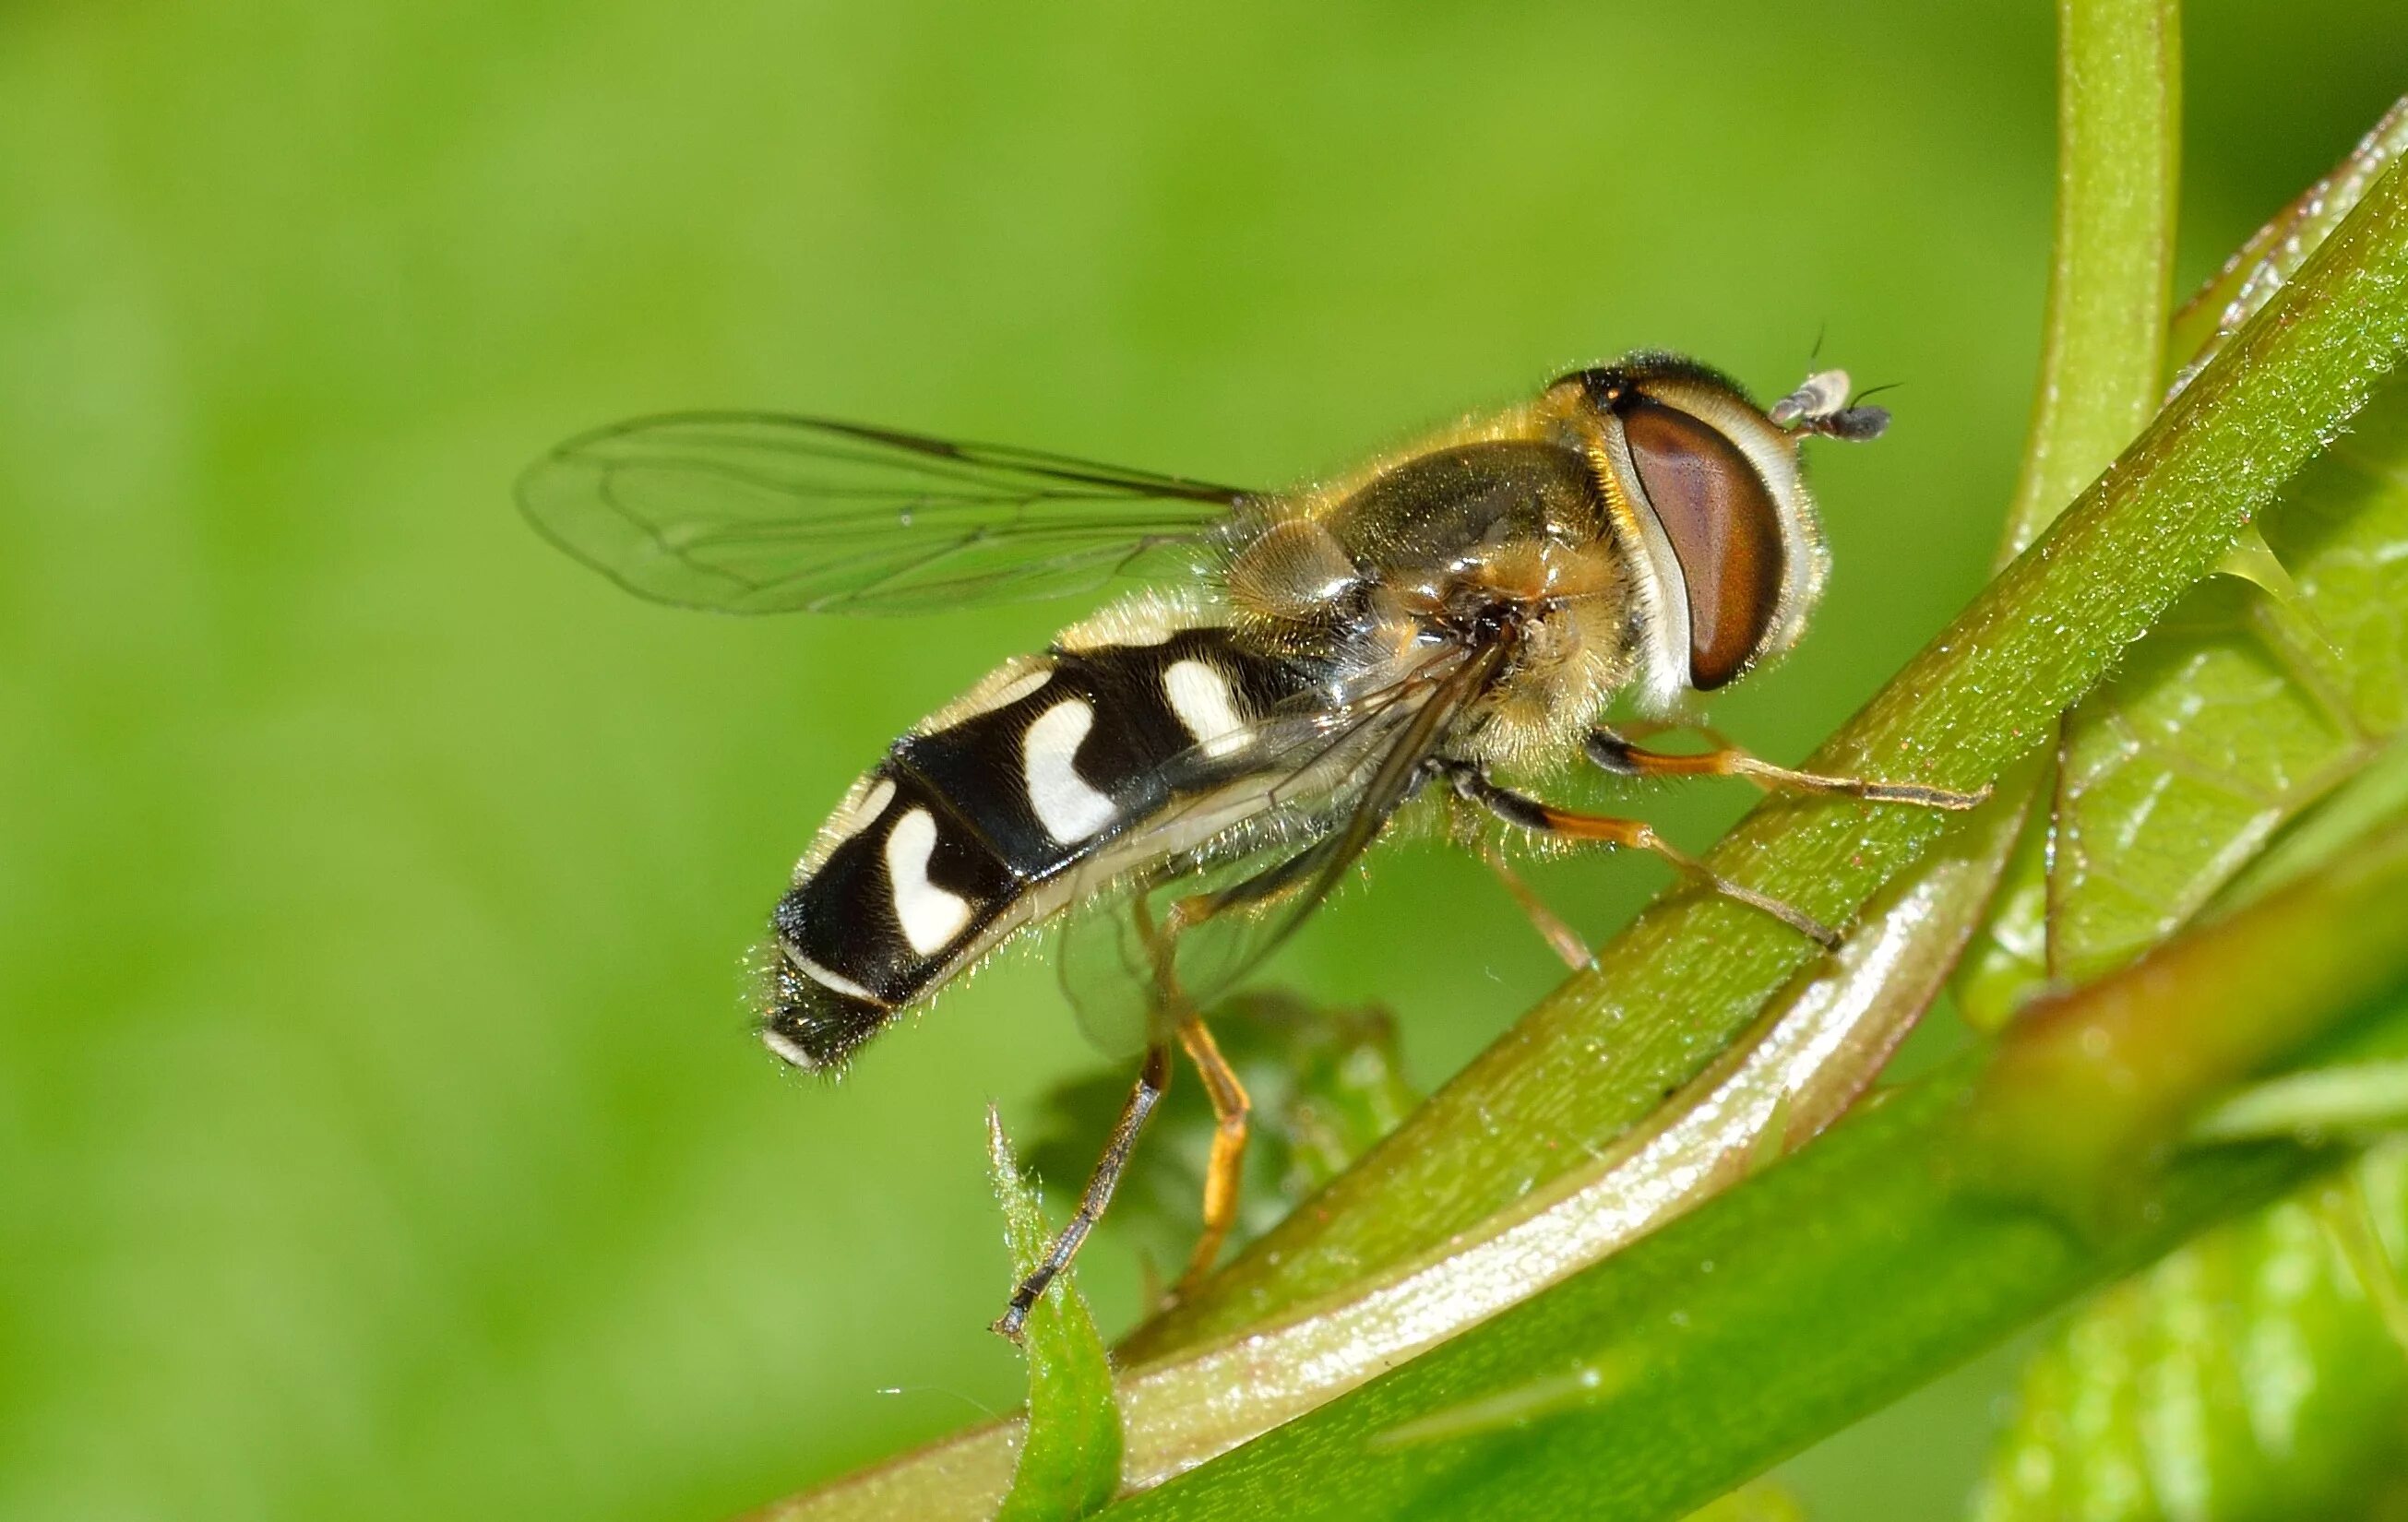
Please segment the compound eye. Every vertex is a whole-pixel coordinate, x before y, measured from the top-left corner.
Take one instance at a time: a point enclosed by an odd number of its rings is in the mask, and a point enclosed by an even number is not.
[[[1724,433],[1688,412],[1641,396],[1628,396],[1617,409],[1641,487],[1670,541],[1686,584],[1690,630],[1691,685],[1701,691],[1719,688],[1740,673],[1761,645],[1778,607],[1784,573],[1780,515],[1769,488],[1749,459]]]

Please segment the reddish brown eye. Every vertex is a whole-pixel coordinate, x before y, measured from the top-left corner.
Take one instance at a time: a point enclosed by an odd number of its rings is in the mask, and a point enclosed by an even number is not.
[[[1780,600],[1784,555],[1778,512],[1761,477],[1742,450],[1719,431],[1687,413],[1645,398],[1625,399],[1619,410],[1628,448],[1645,494],[1670,542],[1687,587],[1692,686],[1700,690],[1716,689],[1735,676],[1762,642]]]

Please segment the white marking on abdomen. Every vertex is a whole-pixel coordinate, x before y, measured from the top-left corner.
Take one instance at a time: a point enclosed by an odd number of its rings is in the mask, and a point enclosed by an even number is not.
[[[926,808],[912,808],[902,815],[892,827],[885,845],[885,858],[896,915],[908,944],[921,956],[930,956],[951,942],[969,921],[972,907],[965,898],[933,885],[926,872],[938,840],[937,823]]]
[[[873,824],[893,799],[896,789],[891,778],[865,776],[855,781],[845,800],[824,824],[796,871],[796,881],[801,881],[819,870],[835,849]]]
[[[814,982],[835,992],[874,1003],[884,1003],[867,988],[789,949],[786,953],[787,959],[794,967]]]
[[[914,733],[933,735],[1020,701],[1043,688],[1053,677],[1052,666],[1036,657],[1017,657],[982,677],[968,692],[923,720]]]
[[[1046,711],[1030,723],[1023,741],[1025,781],[1031,805],[1042,826],[1058,841],[1067,844],[1088,838],[1112,821],[1118,813],[1111,799],[1079,775],[1072,763],[1077,748],[1094,725],[1094,708],[1083,700],[1070,699]]]
[[[768,1048],[780,1058],[796,1067],[807,1071],[819,1071],[823,1064],[800,1045],[773,1029],[764,1029],[759,1032],[760,1038]]]
[[[891,778],[878,777],[857,800],[849,802],[828,823],[828,844],[832,846],[854,836],[876,820],[895,795],[896,786]]]
[[[1211,663],[1189,658],[1173,663],[1164,674],[1165,691],[1171,709],[1209,758],[1222,758],[1242,748],[1253,739],[1248,724],[1237,712],[1226,676]]]
[[[1327,798],[1377,757],[1376,745],[1386,737],[1383,731],[1364,738],[1337,737],[1326,751],[1294,770],[1242,775],[1194,802],[1148,820],[1140,818],[1128,832],[1096,850],[1084,872],[1064,872],[1038,883],[999,905],[996,914],[955,948],[951,960],[963,966],[987,954],[1015,934],[1085,899],[1096,882],[1107,882],[1130,870],[1200,846],[1261,817],[1288,800]],[[1407,719],[1426,695],[1409,695],[1397,701],[1399,720]]]

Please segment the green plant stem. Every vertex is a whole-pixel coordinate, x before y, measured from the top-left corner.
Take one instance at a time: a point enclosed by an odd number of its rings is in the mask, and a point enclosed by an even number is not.
[[[1755,1185],[1724,1196],[1578,1279],[1340,1401],[1105,1515],[1128,1519],[1423,1517],[1650,1519],[1675,1517],[1830,1430],[1873,1410],[2086,1288],[2135,1267],[2216,1216],[2272,1197],[2314,1165],[2306,1151],[2283,1145],[2206,1159],[2171,1174],[2145,1201],[2153,1212],[2125,1234],[2088,1241],[2038,1207],[2007,1207],[1956,1191],[1931,1164],[1967,1081],[1962,1073],[1873,1106]],[[1594,1371],[1597,1395],[1418,1440],[1412,1425],[1535,1385],[1561,1389]]]
[[[2408,1060],[2315,1070],[2286,1075],[2240,1091],[2200,1117],[2189,1134],[2195,1141],[2228,1141],[2408,1130]]]
[[[2186,1115],[2204,1100],[2197,1068],[2169,1062],[2063,1064],[2064,1032],[2124,1028],[2136,1009],[2185,1011],[2205,1028],[2260,1031],[2259,1058],[2289,1053],[2338,1029],[2353,1032],[2358,1049],[2395,1042],[2408,1017],[2408,936],[2358,932],[2408,918],[2408,831],[2393,831],[2349,856],[2330,875],[2296,886],[2055,1005],[2010,1037],[1995,1065],[1975,1052],[1937,1080],[1886,1096],[1801,1155],[1643,1242],[1335,1402],[1108,1514],[1136,1522],[1192,1522],[1269,1515],[1297,1518],[1583,1517],[1631,1522],[1674,1517],[2092,1286],[2141,1265],[2213,1220],[2268,1199],[2347,1153],[2279,1143],[2214,1148],[2134,1173],[2129,1152],[2076,1148],[2081,1185],[2130,1184],[2117,1210],[2073,1215],[2059,1208],[2062,1191],[2021,1188],[2023,1160],[2067,1129],[2089,1125],[2104,1074],[2114,1102],[2100,1131],[2124,1134],[2119,1117]],[[2054,1105],[1998,1102],[2038,1093],[2035,1081],[2055,1085]]]
[[[2059,0],[2058,193],[2043,346],[2029,442],[2008,516],[2002,559],[2020,553],[2139,433],[2158,406],[2171,292],[2179,164],[2179,7],[2175,0]]]
[[[1997,564],[2010,563],[2129,443],[2159,406],[2176,226],[2180,130],[2180,31],[2178,0],[2059,0],[2058,191],[2041,366],[2026,449],[2001,534]],[[1993,924],[2045,923],[2046,879],[2039,856],[2017,853],[2011,840],[1981,883],[1965,883],[1959,893],[1970,916],[1994,915]],[[2012,937],[1984,942],[1973,960],[1983,973],[1958,981],[1960,1006],[1978,1026],[1990,1026],[2039,966]],[[2028,815],[2054,780],[2055,733],[2042,751],[2001,775],[1997,804]]]
[[[2077,999],[2037,1009],[2001,1047],[1983,1085],[1973,1124],[2000,1139],[1996,1151],[2019,1180],[2079,1206],[2097,1181],[2144,1167],[2172,1147],[2199,1106],[2316,1032],[2329,1009],[2356,1004],[2408,974],[2408,830],[2395,827],[2324,871],[2303,879],[2214,932],[2183,938]],[[2213,1003],[2198,1000],[2202,987],[2218,990]]]

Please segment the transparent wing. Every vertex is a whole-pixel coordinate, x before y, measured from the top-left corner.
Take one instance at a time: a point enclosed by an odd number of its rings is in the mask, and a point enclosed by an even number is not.
[[[1188,550],[1251,494],[1238,489],[1005,447],[971,444],[809,417],[732,412],[666,415],[609,427],[566,442],[525,471],[517,487],[520,507],[540,533],[637,594],[673,605],[745,614],[804,610],[881,614],[931,611],[982,601],[1066,595]]]
[[[1183,898],[1262,894],[1255,902],[1180,932],[1168,950],[1185,1004],[1200,1007],[1219,998],[1272,952],[1328,895],[1310,892],[1312,869],[1339,836],[1331,830],[1317,839],[1240,850],[1216,860],[1193,859],[1157,874],[1132,875],[1113,883],[1061,923],[1058,946],[1060,980],[1082,1031],[1099,1050],[1114,1059],[1133,1056],[1152,1041],[1166,1039],[1176,1012],[1162,991],[1156,966],[1162,931],[1173,905]]]
[[[1268,797],[1268,806],[1190,847],[1077,889],[1082,906],[1061,923],[1059,954],[1062,983],[1088,1035],[1107,1053],[1125,1056],[1165,1035],[1165,1020],[1219,999],[1257,968],[1323,903],[1425,779],[1425,766],[1452,720],[1494,668],[1494,659],[1449,656],[1340,715],[1271,721],[1277,738],[1254,780]],[[1150,828],[1166,836],[1216,803],[1209,792]]]

